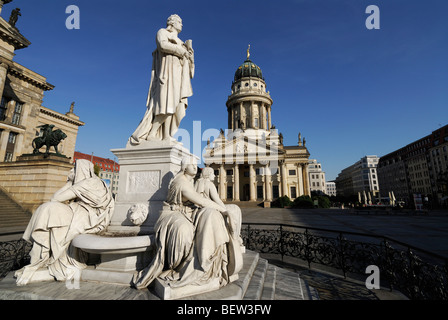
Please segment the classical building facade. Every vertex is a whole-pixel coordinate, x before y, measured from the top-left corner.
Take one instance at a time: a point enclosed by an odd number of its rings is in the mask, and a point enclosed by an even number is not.
[[[41,134],[39,126],[46,124],[55,125],[54,129],[61,129],[67,136],[58,147],[63,154],[73,158],[78,128],[84,124],[73,111],[73,103],[67,113],[63,114],[42,106],[44,93],[55,88],[52,84],[48,83],[45,77],[12,60],[18,50],[26,48],[31,44],[19,31],[16,27],[0,17],[0,139],[0,162],[14,162],[18,156],[33,152],[32,141],[37,135]]]
[[[74,154],[78,128],[84,124],[74,112],[74,102],[67,108],[68,112],[64,114],[55,111],[42,105],[44,93],[55,88],[52,84],[48,83],[45,77],[12,60],[19,50],[27,48],[31,43],[17,30],[18,10],[14,9],[8,22],[0,16],[0,188],[27,210],[32,212],[41,204],[50,200],[52,195],[66,183],[67,175],[73,166],[72,161]],[[33,154],[33,140],[43,134],[44,125],[51,125],[53,130],[61,129],[67,136],[58,146],[58,151],[66,157],[55,155]],[[12,2],[0,0],[0,13],[4,9],[3,5]],[[56,151],[51,149],[51,154]]]
[[[228,130],[222,130],[219,136],[212,143],[208,143],[204,156],[205,165],[213,168],[217,177],[215,181],[220,197],[224,201],[261,201],[268,202],[285,195],[293,199],[302,195],[310,195],[310,190],[308,174],[308,161],[310,155],[300,134],[297,146],[283,146],[283,135],[272,125],[271,110],[273,101],[266,89],[266,83],[261,70],[251,59],[248,50],[247,59],[237,68],[231,87],[231,93],[226,103],[228,115]]]

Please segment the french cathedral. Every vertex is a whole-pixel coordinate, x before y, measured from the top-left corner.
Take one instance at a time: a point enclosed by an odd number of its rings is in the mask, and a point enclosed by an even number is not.
[[[208,142],[203,156],[205,165],[214,169],[216,178],[215,182],[220,198],[224,201],[240,201],[263,202],[267,205],[276,198],[287,195],[292,200],[303,195],[310,195],[310,188],[308,180],[308,164],[310,154],[305,145],[305,140],[299,132],[297,145],[289,146],[283,145],[283,136],[272,123],[271,112],[273,101],[266,87],[266,83],[261,70],[250,58],[250,53],[248,48],[246,61],[237,68],[231,87],[231,93],[226,103],[228,115],[228,130],[220,130],[220,135],[212,142]]]

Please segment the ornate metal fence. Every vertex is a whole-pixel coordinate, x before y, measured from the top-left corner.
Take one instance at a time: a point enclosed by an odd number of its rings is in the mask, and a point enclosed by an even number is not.
[[[325,229],[282,224],[275,225],[269,224],[255,224],[243,223],[242,237],[247,249],[262,253],[277,254],[282,257],[287,256],[298,258],[306,262],[309,268],[315,265],[322,265],[340,269],[344,276],[350,273],[366,276],[365,271],[367,266],[375,265],[380,269],[382,287],[385,282],[390,288],[394,288],[400,291],[411,299],[448,300],[448,262],[446,258],[383,236],[376,236],[350,232],[343,232]],[[28,263],[31,244],[23,240],[0,242],[0,279],[4,277],[9,271],[17,269]]]
[[[375,265],[380,269],[381,277],[381,283],[400,291],[411,299],[438,300],[448,300],[448,262],[446,258],[383,236],[375,236],[351,232],[343,232],[325,229],[282,224],[278,225],[243,223],[242,237],[247,249],[256,251],[261,253],[278,254],[282,257],[287,256],[298,258],[306,262],[309,269],[314,265],[323,265],[341,270],[344,276],[350,273],[366,276],[366,266]]]
[[[2,279],[9,271],[17,269],[27,264],[29,260],[29,253],[31,249],[31,244],[23,240],[13,240],[15,241],[0,242],[0,279]]]

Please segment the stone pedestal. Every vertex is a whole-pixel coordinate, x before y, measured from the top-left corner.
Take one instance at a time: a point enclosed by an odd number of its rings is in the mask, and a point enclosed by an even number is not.
[[[59,189],[66,183],[68,174],[73,167],[71,159],[63,156],[38,154],[34,155],[24,155],[17,157],[17,161],[0,163],[0,186],[12,196],[24,208],[32,212],[41,204],[49,201],[55,192]]]
[[[180,169],[182,158],[193,155],[177,141],[168,141],[144,141],[140,145],[134,146],[128,144],[125,149],[115,149],[111,150],[116,156],[120,165],[120,170],[118,190],[114,213],[108,231],[120,233],[133,232],[137,231],[141,234],[149,234],[153,232],[153,229],[167,196],[169,182]],[[130,221],[128,212],[132,205],[142,203],[148,206],[148,216],[145,222],[141,226],[137,227]]]

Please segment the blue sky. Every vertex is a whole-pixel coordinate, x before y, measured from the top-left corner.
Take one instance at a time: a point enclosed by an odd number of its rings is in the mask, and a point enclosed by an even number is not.
[[[245,59],[247,46],[251,44],[251,60],[261,68],[273,101],[272,122],[283,135],[285,145],[296,145],[299,131],[305,137],[311,156],[321,162],[328,180],[335,179],[340,171],[366,155],[384,155],[424,136],[448,123],[448,1],[438,0],[331,0],[227,1],[60,0],[15,0],[3,8],[1,15],[7,21],[12,8],[19,7],[22,14],[16,25],[20,31],[32,44],[27,48],[16,52],[15,61],[45,76],[56,89],[46,92],[43,105],[62,113],[68,112],[71,102],[75,100],[75,113],[87,124],[79,129],[76,151],[114,159],[111,149],[123,148],[144,114],[156,31],[165,26],[167,17],[175,12],[183,19],[182,40],[192,39],[195,51],[196,73],[192,82],[194,94],[180,127],[192,133],[193,121],[201,121],[201,130],[227,128],[226,102],[235,71]],[[380,8],[380,30],[369,30],[365,27],[366,7],[372,4]],[[80,30],[68,30],[64,24],[69,15],[64,12],[68,5],[77,5],[80,10]]]

